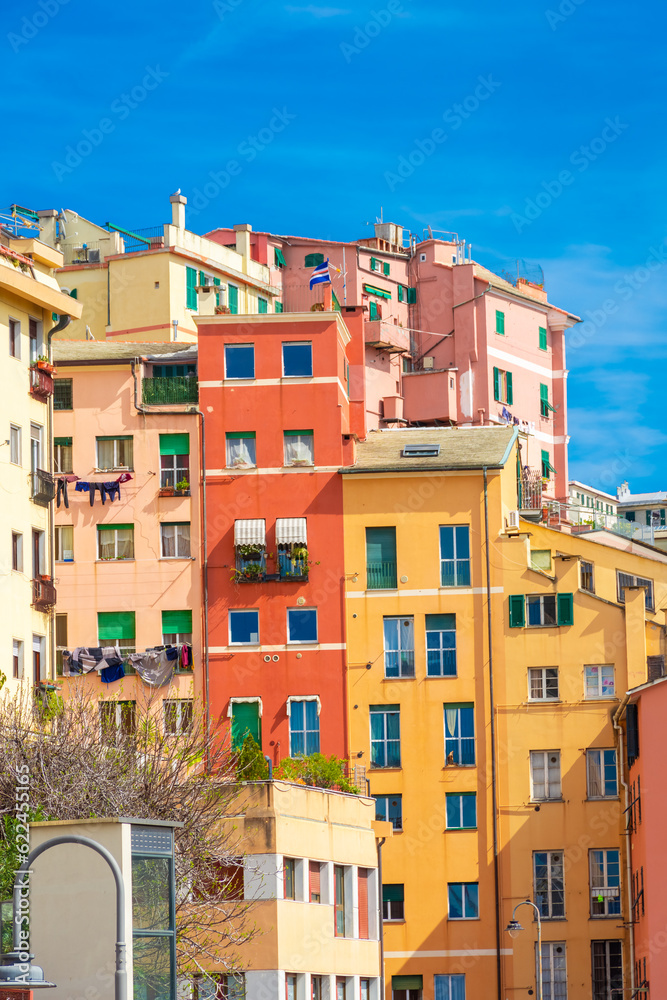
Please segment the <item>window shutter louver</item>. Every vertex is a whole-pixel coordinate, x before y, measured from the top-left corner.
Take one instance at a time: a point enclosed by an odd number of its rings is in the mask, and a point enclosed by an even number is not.
[[[192,610],[178,610],[166,611],[162,610],[162,634],[169,634],[177,633],[182,634],[191,634],[193,630],[192,627]]]
[[[311,902],[319,902],[321,898],[321,870],[319,862],[311,861],[309,863],[309,896]]]
[[[196,310],[198,306],[198,302],[196,289],[197,281],[197,269],[186,267],[186,308]]]
[[[98,612],[98,638],[100,642],[112,642],[118,639],[131,640],[135,638],[135,612]]]
[[[547,332],[546,328],[539,327],[539,349],[547,351]]]
[[[398,301],[403,303],[404,299],[404,286],[400,284],[399,283],[397,292],[398,296]]]
[[[524,595],[509,595],[509,607],[510,627],[516,628],[525,626],[525,600]]]
[[[573,593],[563,593],[557,595],[557,602],[558,624],[565,626],[571,626],[573,623]]]
[[[385,276],[389,276],[390,272],[390,265],[388,262],[384,262],[386,263],[383,263],[383,273]]]
[[[501,400],[500,374],[500,370],[496,367],[493,368],[494,392],[494,400],[500,402]]]
[[[159,441],[160,443],[160,455],[188,455],[190,450],[188,433],[182,434],[172,434],[160,435]]]
[[[509,370],[506,374],[506,401],[508,405],[513,405],[513,379],[512,374]]]

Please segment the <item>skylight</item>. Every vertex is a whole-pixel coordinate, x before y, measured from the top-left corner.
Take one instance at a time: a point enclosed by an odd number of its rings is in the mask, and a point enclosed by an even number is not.
[[[401,455],[404,457],[437,457],[440,453],[440,443],[429,444],[419,443],[405,445]]]

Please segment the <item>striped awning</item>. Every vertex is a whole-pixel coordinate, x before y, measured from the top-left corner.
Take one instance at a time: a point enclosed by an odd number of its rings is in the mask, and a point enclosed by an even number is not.
[[[276,522],[276,544],[307,544],[306,517],[299,517],[297,518],[278,518]]]
[[[246,519],[235,521],[234,534],[234,545],[251,544],[265,546],[265,540],[266,530],[265,519]]]

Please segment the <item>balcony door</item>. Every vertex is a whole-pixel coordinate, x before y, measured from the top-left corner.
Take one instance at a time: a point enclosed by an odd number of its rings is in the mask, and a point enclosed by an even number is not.
[[[33,474],[39,469],[43,469],[42,458],[42,440],[43,428],[35,423],[31,423],[31,438],[30,442],[31,466],[31,471]]]
[[[43,571],[44,561],[44,532],[34,529],[32,531],[32,579],[39,579]]]

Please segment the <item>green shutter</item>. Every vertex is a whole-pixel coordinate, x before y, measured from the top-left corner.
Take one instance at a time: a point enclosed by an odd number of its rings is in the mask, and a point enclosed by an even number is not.
[[[226,439],[230,440],[243,439],[256,439],[256,432],[248,432],[226,432]]]
[[[160,455],[172,456],[177,455],[189,455],[190,449],[188,432],[179,434],[160,434],[159,438],[160,448]]]
[[[216,286],[220,286],[221,284],[221,279],[216,277],[214,277],[213,280],[213,284]]]
[[[399,283],[397,292],[398,296],[398,301],[403,303],[404,299],[404,286],[400,284]]]
[[[75,298],[73,299],[78,299],[78,290],[77,288],[73,288],[69,293],[70,297]]]
[[[573,625],[573,593],[559,593],[557,596],[557,609],[558,625],[569,626]]]
[[[365,292],[369,293],[388,300],[392,297],[390,291],[383,290],[371,285],[364,284],[363,288]]]
[[[240,749],[248,732],[261,747],[261,725],[259,715],[259,705],[256,701],[249,703],[232,703],[232,744],[234,749]]]
[[[196,289],[197,281],[197,269],[186,267],[186,308],[190,309],[197,310],[198,306],[198,302]]]
[[[238,312],[238,287],[230,284],[228,286],[228,306],[230,313],[237,314]]]
[[[548,386],[545,384],[540,384],[540,398],[541,402],[548,402]]]
[[[513,405],[513,379],[511,371],[506,371],[506,401],[508,405]]]
[[[305,255],[304,266],[307,267],[315,267],[323,263],[324,263],[324,255],[321,253],[313,253]]]
[[[509,623],[511,628],[521,628],[525,626],[525,599],[524,595],[509,595]]]
[[[207,284],[206,277],[204,272],[200,270],[199,273],[199,285],[202,286]]]
[[[404,884],[383,884],[382,889],[382,894],[383,902],[388,901],[394,902],[397,901],[404,901]]]
[[[312,435],[313,433],[312,429],[308,429],[306,430],[284,430],[284,435],[289,436]]]
[[[383,273],[386,277],[390,275],[390,265],[388,262],[384,262],[383,265]]]
[[[191,634],[193,630],[192,625],[192,610],[174,610],[168,611],[162,610],[162,634],[169,634],[175,633],[184,634]]]
[[[547,349],[547,332],[546,328],[539,327],[539,349],[546,351]]]
[[[502,401],[501,396],[500,374],[500,370],[496,367],[493,368],[494,390],[494,401]]]
[[[59,437],[54,439],[54,446],[68,447],[72,447],[72,437]]]
[[[123,530],[133,530],[135,524],[131,523],[117,523],[103,523],[97,525],[97,531]]]
[[[541,450],[542,474],[543,478],[549,478],[549,473],[556,474],[556,470],[551,464],[548,450]],[[592,501],[590,506],[593,506]]]
[[[417,301],[417,288],[406,288],[407,296],[407,304],[415,304]]]
[[[258,297],[258,313],[263,314],[268,313],[268,304],[267,299],[262,297]]]
[[[661,509],[660,512],[660,525],[663,526],[665,525],[665,509]]]
[[[276,314],[277,313],[283,313],[283,306],[282,302],[276,300],[274,304]]]
[[[422,990],[423,986],[423,975],[397,975],[392,977],[392,991],[405,990]]]
[[[286,266],[286,261],[284,256],[282,250],[278,248],[274,248],[274,258],[276,267],[282,267]]]
[[[371,300],[369,304],[369,319],[372,321],[379,319],[378,306],[375,301]]]
[[[98,612],[98,641],[103,642],[112,642],[116,640],[133,640],[135,637],[135,612]]]
[[[376,266],[378,262],[377,259],[372,256],[371,255],[370,263],[370,267],[372,271],[376,271]]]
[[[496,310],[496,333],[503,335],[505,334],[505,315],[503,311]]]
[[[645,513],[645,518],[647,526],[650,526],[652,522],[651,511],[652,510],[646,510]]]

